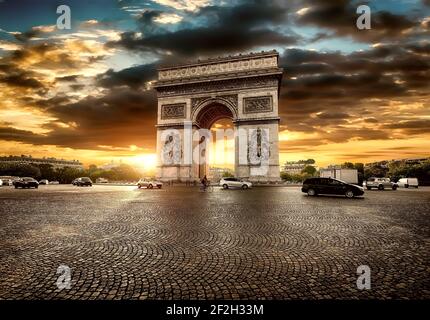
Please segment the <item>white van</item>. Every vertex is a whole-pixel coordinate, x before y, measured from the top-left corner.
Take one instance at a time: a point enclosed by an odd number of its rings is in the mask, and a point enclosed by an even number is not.
[[[397,183],[399,187],[403,187],[407,188],[412,187],[418,188],[418,179],[416,178],[401,178]]]

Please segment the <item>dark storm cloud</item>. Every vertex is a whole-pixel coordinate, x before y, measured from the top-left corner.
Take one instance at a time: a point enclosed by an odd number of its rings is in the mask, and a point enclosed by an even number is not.
[[[107,46],[124,48],[137,52],[155,54],[158,59],[155,63],[134,66],[117,71],[111,69],[96,76],[91,83],[90,77],[74,75],[55,78],[55,83],[71,89],[48,99],[40,99],[26,91],[22,97],[15,97],[25,105],[37,108],[56,120],[43,126],[50,131],[43,135],[13,128],[7,123],[0,123],[0,139],[37,144],[49,144],[74,148],[101,149],[100,145],[123,147],[133,144],[153,148],[155,144],[155,130],[157,106],[155,92],[145,90],[146,83],[156,78],[156,69],[159,65],[194,60],[199,56],[223,55],[235,52],[245,52],[266,47],[289,48],[281,53],[280,64],[285,70],[279,101],[279,110],[282,128],[317,135],[312,137],[289,142],[285,151],[310,151],[315,146],[328,143],[370,139],[391,139],[394,132],[406,135],[413,135],[428,131],[429,123],[423,120],[397,121],[388,107],[392,101],[425,101],[428,96],[430,79],[430,43],[417,41],[405,31],[421,23],[406,16],[382,11],[373,13],[372,30],[359,32],[356,27],[356,6],[345,0],[323,1],[309,0],[298,8],[285,1],[239,1],[232,5],[203,7],[194,12],[181,12],[184,18],[182,22],[166,26],[155,21],[169,11],[147,10],[136,20],[138,24],[136,31],[122,33],[120,40],[109,42]],[[52,85],[36,75],[19,67],[36,57],[39,62],[31,67],[48,71],[68,71],[53,74],[78,74],[82,68],[101,60],[104,56],[85,48],[85,44],[73,46],[72,52],[64,52],[64,43],[51,41],[40,43],[33,39],[42,31],[34,28],[17,36],[21,42],[21,49],[12,51],[7,60],[0,60],[0,81],[7,86],[43,90]],[[327,52],[288,47],[292,44],[300,44],[303,38],[290,31],[292,15],[296,17],[296,31],[305,26],[316,26],[320,32],[311,37],[310,43],[329,37],[352,36],[355,40],[385,43],[366,50],[349,53],[338,51]],[[76,102],[76,93],[84,89],[84,83],[90,87],[94,85],[95,93]],[[304,15],[294,15],[301,7],[311,7]],[[78,60],[77,53],[83,50],[89,54]],[[429,25],[422,23],[421,30],[426,33]],[[345,44],[345,50],[351,49]]]
[[[166,32],[166,30],[157,23],[154,20],[162,15],[163,12],[158,10],[147,10],[141,14],[138,20],[139,26],[142,32],[146,35],[154,35],[154,34]]]
[[[334,112],[330,113],[327,112],[319,114],[316,116],[320,119],[328,120],[343,119],[349,118],[351,116],[347,113],[340,113]]]
[[[386,128],[391,129],[402,129],[405,133],[409,134],[413,134],[426,133],[430,132],[430,120],[422,119],[418,120],[408,120],[390,124],[385,126]]]
[[[60,82],[76,82],[80,76],[78,75],[73,75],[69,76],[57,77],[56,80]]]
[[[231,7],[211,6],[202,8],[189,18],[206,20],[208,26],[181,29],[173,32],[149,33],[139,35],[135,32],[126,32],[121,35],[121,40],[108,43],[108,46],[120,46],[136,51],[169,52],[175,54],[191,56],[201,54],[205,55],[210,54],[233,52],[247,50],[260,46],[277,45],[287,45],[297,43],[298,35],[289,35],[271,28],[271,26],[286,22],[287,9],[278,5],[274,2],[260,1],[252,1]],[[149,17],[143,15],[140,20],[142,29],[146,31],[154,26],[153,18],[160,13],[146,13]]]
[[[71,84],[69,87],[74,91],[79,91],[83,89],[84,87],[85,89],[85,85],[81,84]]]
[[[303,25],[311,25],[326,28],[333,31],[338,36],[351,36],[360,41],[380,41],[384,39],[391,39],[403,37],[403,32],[411,28],[419,25],[419,21],[414,21],[404,15],[396,14],[386,11],[382,11],[372,12],[371,18],[372,22],[372,30],[358,30],[356,26],[356,22],[358,15],[356,12],[358,3],[348,0],[335,0],[331,1],[319,0],[308,0],[303,6],[309,9],[297,17],[297,23]],[[324,37],[322,33],[320,38]]]
[[[8,133],[13,133],[8,140],[13,140],[35,144],[50,144],[65,147],[89,149],[100,149],[100,145],[106,145],[120,147],[133,144],[141,146],[143,144],[147,147],[154,147],[155,126],[156,118],[156,102],[155,91],[138,91],[127,89],[113,89],[106,92],[105,96],[97,97],[89,96],[73,104],[65,97],[58,97],[51,99],[39,100],[37,106],[59,120],[42,126],[51,131],[43,135],[33,134],[26,132],[13,132],[8,129],[3,129],[5,140]],[[57,122],[72,124],[68,127],[58,126]]]
[[[280,63],[285,70],[281,89],[280,104],[280,111],[282,122],[288,130],[312,133],[318,133],[321,138],[319,143],[347,141],[349,139],[386,139],[390,137],[390,128],[385,123],[392,121],[388,117],[380,119],[379,112],[385,112],[391,100],[407,99],[420,96],[424,97],[428,96],[430,81],[430,58],[426,51],[426,44],[406,44],[378,46],[366,51],[345,54],[338,52],[323,53],[312,50],[288,49],[281,55]],[[364,130],[343,127],[347,122],[363,118]],[[402,133],[418,134],[419,130],[405,127]],[[379,102],[372,102],[369,109],[369,99],[378,99]],[[368,128],[376,125],[379,130]]]
[[[25,72],[21,73],[15,73],[15,74],[2,77],[0,77],[0,82],[4,83],[11,86],[28,88],[35,89],[39,89],[44,88],[43,84],[39,81],[33,78],[27,76]]]
[[[19,99],[25,104],[30,105],[31,105],[37,108],[37,109],[41,109],[44,111],[46,111],[53,106],[57,105],[58,106],[60,105],[64,105],[71,102],[70,98],[64,94],[59,94],[51,98],[45,99],[36,99],[32,97],[25,96]]]
[[[428,43],[423,43],[411,44],[407,45],[407,48],[412,51],[419,54],[425,54],[430,55],[430,42],[426,42]]]
[[[36,55],[38,56],[42,56],[46,54],[47,52],[52,51],[58,49],[58,45],[54,43],[41,43],[31,46],[25,46],[20,49],[14,51],[11,56],[11,61],[18,63],[26,59]]]
[[[176,32],[159,35],[156,35],[146,38],[137,37],[135,33],[123,33],[120,40],[113,44],[122,46],[128,49],[146,51],[169,51],[175,54],[186,55],[194,55],[203,54],[203,55],[246,50],[260,46],[292,44],[296,42],[296,38],[292,36],[288,36],[268,29],[247,31],[239,29],[209,28],[198,28],[200,29],[182,30]]]
[[[25,142],[31,142],[39,138],[36,138],[41,136],[34,133],[30,131],[17,129],[9,126],[8,125],[7,123],[0,123],[0,140],[14,141]]]
[[[157,74],[156,70],[157,66],[156,64],[145,64],[147,65],[142,65],[124,69],[116,72],[110,69],[104,73],[97,76],[96,78],[99,85],[106,88],[109,88],[121,86],[128,86],[132,88],[138,88],[145,84],[147,81],[155,79]]]
[[[12,87],[16,87],[32,89],[44,89],[45,87],[42,82],[41,82],[35,78],[36,73],[30,71],[26,71],[19,68],[13,64],[0,64],[0,82]]]
[[[97,55],[92,51],[96,51],[92,47],[79,40],[71,40],[69,44],[69,50],[65,50],[65,46],[63,42],[59,41],[55,41],[23,45],[20,49],[12,51],[10,55],[0,59],[0,62],[5,59],[10,63],[18,65],[25,63],[31,62],[32,66],[43,69],[54,70],[73,70],[77,71],[83,68],[93,64],[105,58],[105,55]],[[78,53],[85,53],[89,56],[81,57]]]
[[[376,118],[372,117],[368,118],[365,118],[364,121],[366,123],[377,123],[379,122]]]
[[[14,34],[14,37],[18,40],[22,42],[26,42],[33,38],[34,38],[38,36],[42,33],[40,30],[34,29],[32,29],[22,33],[18,33]]]

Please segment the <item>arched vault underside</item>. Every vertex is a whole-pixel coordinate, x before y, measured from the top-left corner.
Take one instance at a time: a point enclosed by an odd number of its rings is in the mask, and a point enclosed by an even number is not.
[[[206,129],[210,129],[214,123],[219,120],[227,118],[233,121],[234,117],[230,109],[224,105],[216,103],[214,103],[207,106],[200,111],[197,116],[195,122],[198,127]]]

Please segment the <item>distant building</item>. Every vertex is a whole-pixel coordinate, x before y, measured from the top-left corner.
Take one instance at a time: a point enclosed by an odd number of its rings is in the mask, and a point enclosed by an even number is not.
[[[320,169],[320,177],[327,178],[332,178],[344,181],[350,183],[357,184],[358,182],[358,173],[357,169],[347,169],[337,165],[331,165],[326,168],[322,169]]]
[[[31,156],[22,155],[20,156],[15,156],[12,155],[0,157],[0,163],[15,163],[30,164],[39,165],[46,164],[50,165],[55,168],[62,168],[67,167],[79,169],[83,169],[83,165],[80,161],[76,160],[71,160],[57,159],[52,157],[34,158]]]
[[[297,161],[288,161],[281,167],[281,171],[291,174],[300,174],[305,167],[310,166],[317,168],[314,164],[309,164],[311,163],[306,162],[306,160],[301,160]]]
[[[120,160],[119,162],[115,162],[112,160],[111,162],[100,166],[97,168],[104,170],[110,170],[121,166],[122,165],[122,161]]]
[[[366,167],[372,167],[377,166],[383,168],[388,168],[388,165],[390,161],[388,160],[381,160],[383,161],[379,161],[370,163],[367,163],[363,166]]]

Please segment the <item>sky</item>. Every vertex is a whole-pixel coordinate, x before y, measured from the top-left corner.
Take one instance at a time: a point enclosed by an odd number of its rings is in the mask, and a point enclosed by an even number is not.
[[[276,49],[280,54],[279,64],[284,70],[279,100],[280,126],[280,162],[314,158],[320,166],[345,162],[370,162],[379,160],[430,156],[430,0],[401,0],[371,1],[339,0],[268,1],[258,0],[215,1],[207,0],[117,0],[68,1],[0,0],[0,155],[23,154],[81,160],[85,165],[106,163],[112,160],[152,166],[155,159],[157,102],[155,92],[149,85],[157,76],[157,66],[185,62],[217,56]],[[60,3],[71,7],[72,26],[71,30],[59,30],[56,26],[58,15],[55,10]],[[371,30],[357,30],[357,6],[367,4],[371,9]]]

